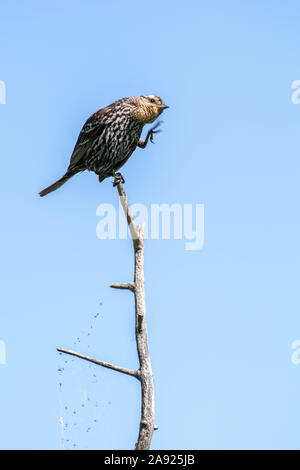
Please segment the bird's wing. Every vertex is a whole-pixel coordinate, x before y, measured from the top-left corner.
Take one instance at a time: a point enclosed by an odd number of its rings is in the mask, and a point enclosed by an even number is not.
[[[80,133],[77,141],[74,148],[70,161],[69,169],[72,169],[78,165],[85,154],[87,150],[91,145],[94,140],[101,135],[105,127],[105,125],[101,119],[101,117],[96,113],[87,120],[82,129]]]

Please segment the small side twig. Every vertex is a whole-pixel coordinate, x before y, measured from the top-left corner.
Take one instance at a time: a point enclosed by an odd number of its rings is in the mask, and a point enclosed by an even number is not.
[[[71,355],[88,361],[93,363],[125,374],[139,378],[139,371],[137,370],[133,370],[115,365],[107,362],[103,361],[78,353],[74,351],[61,348],[56,348],[58,352],[59,352]]]
[[[126,289],[131,291],[134,292],[135,288],[135,284],[132,282],[128,282],[130,283],[114,283],[109,286],[112,288],[124,290],[126,290]]]

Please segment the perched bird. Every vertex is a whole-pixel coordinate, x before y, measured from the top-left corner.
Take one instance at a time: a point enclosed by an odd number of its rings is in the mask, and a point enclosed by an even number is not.
[[[125,163],[137,147],[145,148],[149,139],[153,143],[154,134],[158,132],[159,122],[149,130],[144,141],[140,139],[144,124],[153,123],[156,119],[168,106],[164,104],[161,98],[153,95],[147,96],[138,96],[121,99],[104,108],[97,111],[86,121],[80,133],[71,157],[69,166],[64,176],[48,187],[40,192],[40,196],[44,196],[60,187],[76,173],[86,170],[95,172],[98,176],[100,183],[109,176],[114,176],[114,185],[124,182],[122,175],[117,172]]]

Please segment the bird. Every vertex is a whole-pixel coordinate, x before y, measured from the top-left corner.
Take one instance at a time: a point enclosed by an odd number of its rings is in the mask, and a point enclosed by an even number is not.
[[[93,171],[101,182],[108,177],[114,177],[114,186],[125,182],[122,174],[118,171],[126,162],[137,147],[145,148],[150,140],[154,144],[154,134],[159,133],[160,120],[147,133],[145,140],[140,139],[144,125],[154,122],[162,113],[165,109],[169,108],[160,97],[153,95],[146,96],[133,96],[120,99],[106,107],[100,109],[90,116],[82,127],[70,159],[70,163],[65,174],[54,183],[43,190],[38,194],[42,197],[59,188],[74,175],[85,170]]]

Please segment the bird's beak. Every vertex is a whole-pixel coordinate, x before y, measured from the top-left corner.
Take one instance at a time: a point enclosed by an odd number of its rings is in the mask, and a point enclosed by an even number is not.
[[[161,105],[157,105],[157,107],[163,110],[168,108],[170,107],[164,104],[159,104]]]

